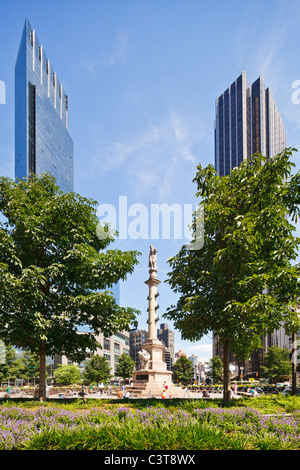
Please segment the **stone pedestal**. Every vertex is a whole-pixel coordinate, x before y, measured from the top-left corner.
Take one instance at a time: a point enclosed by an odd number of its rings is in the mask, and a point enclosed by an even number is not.
[[[164,345],[158,340],[154,341],[148,339],[142,346],[143,349],[149,352],[151,358],[148,367],[146,368],[134,371],[133,382],[131,389],[134,395],[142,397],[161,397],[164,389],[166,393],[166,398],[173,397],[183,396],[183,392],[181,388],[175,387],[172,381],[172,372],[167,370],[166,364],[163,360]]]

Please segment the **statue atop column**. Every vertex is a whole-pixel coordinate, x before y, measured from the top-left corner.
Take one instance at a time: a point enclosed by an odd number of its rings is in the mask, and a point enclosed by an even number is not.
[[[152,270],[153,269],[157,270],[156,259],[156,257],[157,249],[150,245],[149,258],[149,266]]]

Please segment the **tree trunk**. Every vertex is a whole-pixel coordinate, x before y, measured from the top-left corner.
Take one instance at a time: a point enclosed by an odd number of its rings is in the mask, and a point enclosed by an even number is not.
[[[297,391],[296,389],[297,385],[297,337],[295,333],[293,333],[292,338],[292,394],[295,395],[296,395]]]
[[[43,344],[40,350],[40,357],[39,378],[39,399],[43,402],[46,398],[46,355],[44,347],[44,345]]]
[[[229,370],[229,346],[227,342],[224,342],[223,346],[224,348],[224,352],[223,373],[223,389],[224,387],[223,394],[223,399],[225,403],[229,403],[231,399],[230,381]]]

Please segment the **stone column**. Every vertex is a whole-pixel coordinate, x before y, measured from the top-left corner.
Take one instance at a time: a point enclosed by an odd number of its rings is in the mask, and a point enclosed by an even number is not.
[[[176,388],[172,382],[172,372],[167,370],[166,364],[163,359],[163,355],[165,347],[163,343],[157,338],[157,296],[158,298],[157,286],[162,282],[157,279],[156,252],[158,251],[152,246],[150,246],[149,259],[149,279],[144,283],[149,286],[148,305],[148,332],[149,336],[142,346],[142,359],[143,363],[141,369],[134,372],[133,379],[132,391],[140,396],[160,396],[163,390],[168,390],[169,396],[179,396],[182,389]]]
[[[158,310],[157,299],[158,295],[157,288],[161,281],[156,278],[157,269],[150,268],[149,273],[150,274],[149,279],[145,282],[149,287],[149,294],[148,298],[149,302],[148,307],[148,331],[149,335],[148,338],[149,340],[158,341],[157,336],[157,308]]]

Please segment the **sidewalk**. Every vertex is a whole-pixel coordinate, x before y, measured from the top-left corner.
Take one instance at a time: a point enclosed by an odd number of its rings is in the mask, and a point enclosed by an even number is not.
[[[107,400],[114,399],[121,399],[115,394],[109,394],[105,393],[101,394],[99,392],[95,393],[87,394],[86,397],[88,399],[109,399]],[[202,392],[197,392],[183,391],[183,394],[181,398],[186,399],[201,399],[199,398],[207,399],[202,397]],[[61,396],[58,394],[54,394],[49,397],[49,399],[67,399],[82,398],[77,395],[68,397]],[[209,393],[209,399],[223,399],[223,393],[217,392]],[[17,395],[13,393],[10,398],[33,398],[33,395],[23,393]],[[0,392],[0,399],[4,399],[6,392]],[[242,395],[233,395],[232,398],[242,398]],[[139,399],[139,396],[135,396],[133,397],[129,396],[129,398]],[[155,398],[161,398],[160,396]],[[143,398],[146,399],[148,398]]]

